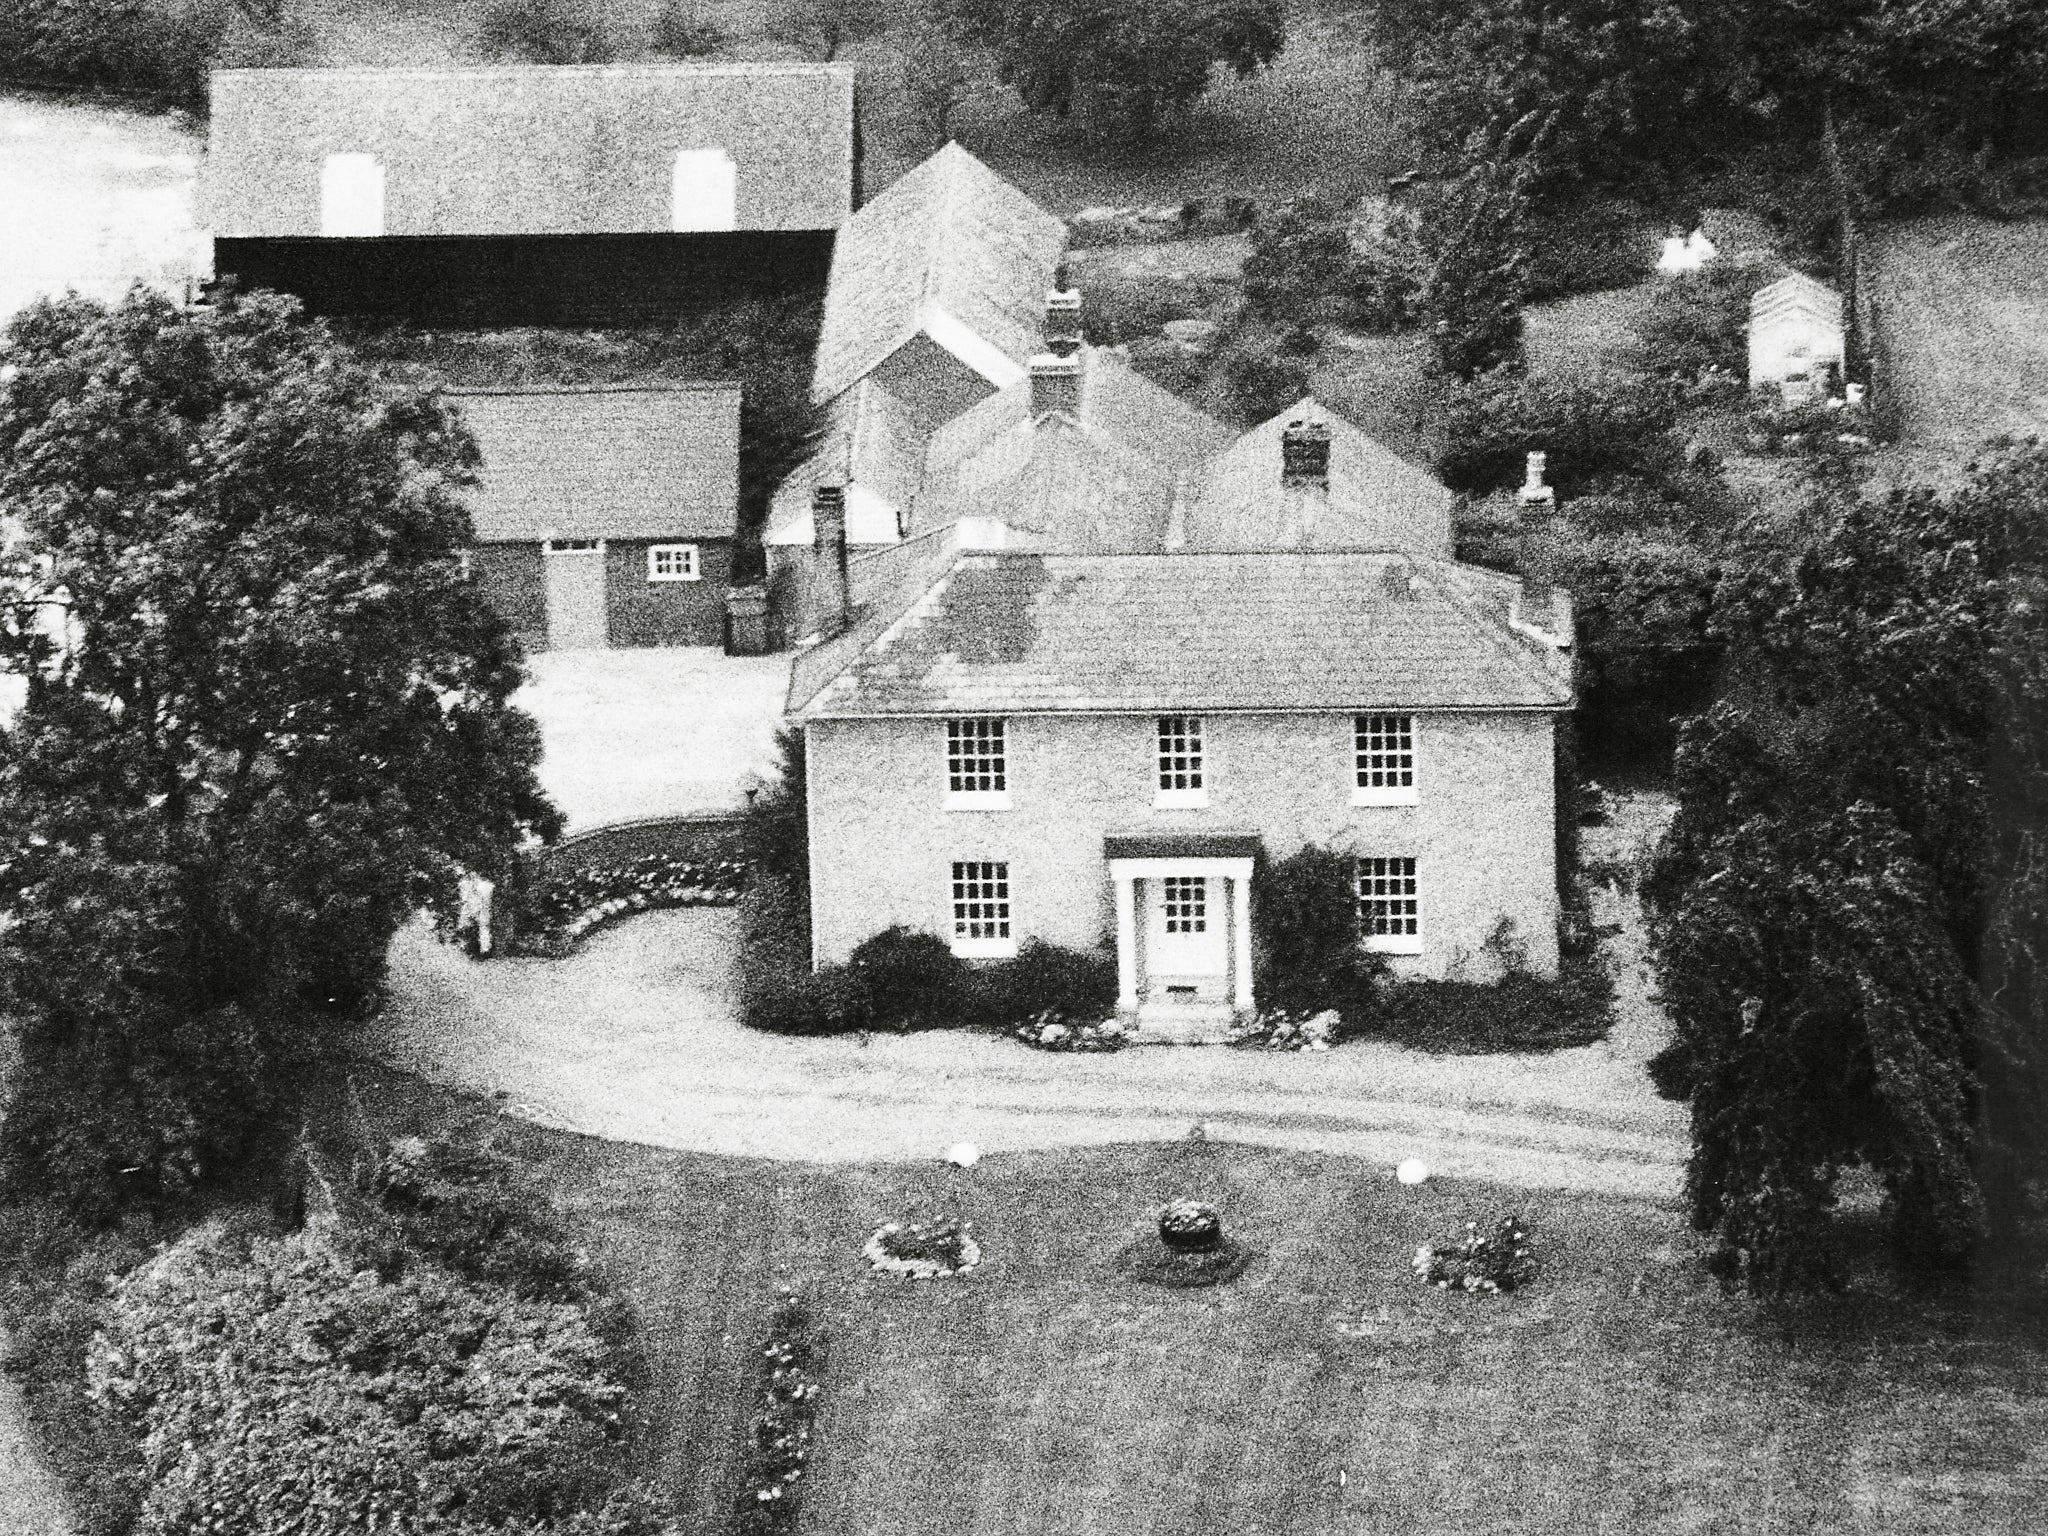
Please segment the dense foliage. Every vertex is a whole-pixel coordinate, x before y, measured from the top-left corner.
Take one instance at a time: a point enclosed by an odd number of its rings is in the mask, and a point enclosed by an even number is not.
[[[1523,305],[1527,296],[1529,191],[1534,149],[1545,133],[1545,123],[1515,122],[1495,137],[1472,136],[1458,179],[1435,189],[1423,204],[1417,238],[1428,263],[1416,299],[1416,313],[1428,336],[1438,370],[1451,377],[1466,380],[1493,370],[1519,370],[1523,360]]]
[[[1254,969],[1260,983],[1260,1002],[1284,1012],[1318,1011],[1330,1007],[1345,1015],[1369,1008],[1376,986],[1386,972],[1386,962],[1362,949],[1359,935],[1354,860],[1348,854],[1309,844],[1285,858],[1255,865],[1251,896]]]
[[[10,1174],[87,1210],[181,1192],[249,1157],[279,1120],[308,1011],[373,995],[392,933],[420,905],[452,906],[458,870],[499,871],[520,839],[560,824],[537,786],[538,730],[507,702],[522,678],[514,643],[461,564],[471,529],[458,492],[472,477],[475,447],[432,392],[389,382],[358,363],[285,300],[259,296],[192,311],[138,291],[113,310],[78,298],[30,307],[0,342],[0,522],[17,528],[0,559],[0,584],[27,611],[68,603],[69,643],[55,644],[47,623],[0,628],[0,666],[30,679],[25,707],[0,737],[0,999],[22,1022],[23,1071],[5,1132]]]
[[[615,60],[619,48],[601,12],[586,0],[488,0],[479,24],[478,42],[485,54],[493,58],[543,65],[603,64]]]
[[[946,9],[965,36],[994,55],[999,80],[1015,89],[1026,108],[1065,117],[1074,112],[1101,124],[1143,132],[1189,107],[1208,90],[1214,68],[1220,64],[1245,77],[1270,64],[1280,51],[1285,37],[1284,7],[1276,0],[947,0]]]
[[[165,105],[203,114],[208,109],[208,73],[213,67],[279,67],[301,63],[311,49],[310,30],[278,0],[237,4],[232,0],[0,0],[0,73],[23,81],[141,94]]]
[[[2048,451],[2032,447],[1998,460],[1951,498],[1923,492],[1825,503],[1810,533],[1788,553],[1776,529],[1757,528],[1722,582],[1714,626],[1731,651],[1731,682],[1715,709],[1686,728],[1678,758],[1679,813],[1649,880],[1663,988],[1678,1034],[1655,1068],[1662,1088],[1690,1102],[1695,1139],[1688,1187],[1695,1222],[1716,1235],[1727,1272],[1756,1289],[1802,1288],[1831,1279],[1825,1224],[1841,1169],[1861,1164],[1883,1179],[1902,1251],[1954,1263],[2025,1231],[2048,1149],[2048,1052],[2040,1032],[2048,978],[2048,636]]]
[[[1606,385],[1544,374],[1525,375],[1499,369],[1476,377],[1457,392],[1447,413],[1437,471],[1453,490],[1482,493],[1521,485],[1529,451],[1546,452],[1546,478],[1563,502],[1602,488],[1618,478],[1654,482],[1666,481],[1680,469],[1684,452],[1674,431],[1678,411],[1668,389],[1645,385]]]
[[[1332,322],[1369,334],[1399,330],[1412,321],[1425,267],[1413,219],[1393,215],[1362,245],[1354,240],[1349,218],[1320,198],[1304,197],[1252,226],[1251,249],[1242,271],[1246,301],[1264,318],[1277,324],[1298,325]]]

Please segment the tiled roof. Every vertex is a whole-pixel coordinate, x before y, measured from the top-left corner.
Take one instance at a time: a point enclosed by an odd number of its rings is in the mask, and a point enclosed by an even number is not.
[[[1453,494],[1430,474],[1309,397],[1249,431],[1204,467],[1182,514],[1176,543],[1187,550],[1323,549],[1402,550],[1443,560],[1451,556]],[[1289,423],[1310,420],[1327,425],[1331,435],[1328,490],[1286,485],[1282,475],[1282,439]]]
[[[819,449],[784,479],[772,500],[763,542],[771,544],[809,544],[812,540],[810,513],[812,491],[821,483],[865,489],[884,507],[906,509],[917,491],[928,433],[911,409],[873,379],[865,379],[836,399],[828,410],[829,424]],[[900,528],[889,528],[886,539],[868,540],[854,524],[858,492],[850,496],[848,534],[852,543],[882,542],[899,537]]]
[[[480,485],[471,497],[478,542],[522,542],[553,538],[731,537],[737,509],[740,385],[715,383],[654,388],[545,388],[451,393],[482,450]]]
[[[851,560],[848,567],[850,606],[847,625],[839,634],[798,652],[793,659],[787,709],[792,714],[850,665],[952,565],[960,553],[959,530],[951,526]]]
[[[853,206],[854,71],[844,64],[714,63],[617,66],[219,70],[212,75],[209,145],[203,180],[207,219],[216,237],[299,237],[320,235],[320,181],[325,157],[335,153],[374,153],[385,170],[385,233],[390,236],[657,233],[671,230],[672,167],[678,150],[724,148],[736,165],[736,227],[743,230],[833,230],[845,223]]]
[[[1403,708],[1420,709],[1565,708],[1573,699],[1571,655],[1528,635],[1511,624],[1519,583],[1475,568],[1397,554],[1356,552],[1078,556],[965,553],[903,605],[898,618],[877,621],[793,678],[791,708],[814,718],[981,712],[1116,712]]]
[[[1752,326],[1766,324],[1785,316],[1822,317],[1839,325],[1842,319],[1843,299],[1839,291],[1803,273],[1795,272],[1757,291],[1751,299],[1751,322]]]
[[[1135,371],[1118,351],[1083,347],[1078,417],[1034,419],[1029,379],[998,392],[940,427],[933,435],[910,527],[927,530],[967,516],[1002,517],[1006,507],[1049,547],[1131,551],[1162,548],[1168,511],[1194,468],[1232,442],[1230,430]]]
[[[926,306],[934,305],[1019,366],[1040,347],[1045,299],[1066,241],[1066,226],[958,145],[950,143],[875,197],[842,227],[835,244],[814,375],[813,398],[831,400],[879,365],[927,324]]]

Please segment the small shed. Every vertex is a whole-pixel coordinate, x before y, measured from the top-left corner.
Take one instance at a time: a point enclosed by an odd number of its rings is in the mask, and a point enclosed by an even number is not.
[[[1788,404],[1814,398],[1824,392],[1830,368],[1839,377],[1844,365],[1844,302],[1838,290],[1796,271],[1758,291],[1752,298],[1748,337],[1750,387],[1777,384]]]

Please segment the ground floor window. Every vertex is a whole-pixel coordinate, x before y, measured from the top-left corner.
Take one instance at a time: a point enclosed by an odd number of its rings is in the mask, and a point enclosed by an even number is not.
[[[699,550],[696,544],[658,544],[649,547],[647,577],[650,582],[693,581],[700,579]]]
[[[961,955],[1005,955],[1014,952],[1015,941],[1012,924],[1010,885],[1007,861],[953,861],[951,868],[951,895],[953,922],[953,950]]]
[[[1367,948],[1395,953],[1420,951],[1417,861],[1412,857],[1364,857],[1356,860],[1356,900],[1360,931]]]

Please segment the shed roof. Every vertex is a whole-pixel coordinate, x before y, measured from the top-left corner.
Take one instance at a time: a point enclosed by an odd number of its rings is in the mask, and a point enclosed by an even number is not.
[[[848,219],[854,202],[854,71],[848,64],[698,63],[670,65],[358,69],[239,69],[214,71],[203,194],[215,237],[318,237],[321,169],[329,153],[373,153],[385,168],[385,234],[392,236],[533,235],[669,232],[673,167],[678,150],[724,148],[736,165],[736,227],[743,230],[835,230]]]
[[[554,538],[719,538],[733,535],[737,516],[740,386],[734,382],[658,387],[541,388],[452,392],[484,458],[472,506],[478,542],[526,542]]]
[[[1803,273],[1794,272],[1756,291],[1751,300],[1751,327],[1764,326],[1783,318],[1820,318],[1840,326],[1843,316],[1843,297],[1838,290]]]
[[[950,143],[892,184],[847,221],[835,243],[814,374],[813,398],[829,401],[871,371],[930,323],[927,307],[935,306],[1019,366],[1041,345],[1045,299],[1066,241],[1066,226],[956,143]]]
[[[1454,547],[1451,514],[1456,497],[1436,478],[1331,411],[1310,396],[1251,429],[1205,466],[1182,513],[1178,546],[1190,550],[1313,549],[1401,550],[1448,559]],[[1327,491],[1287,485],[1282,476],[1282,441],[1289,424],[1314,421],[1328,427],[1331,437]]]
[[[957,556],[930,585],[904,599],[896,617],[869,615],[868,627],[794,675],[790,707],[813,719],[961,713],[1216,711],[1399,708],[1428,709],[1562,709],[1574,699],[1570,655],[1510,625],[1518,582],[1473,568],[1390,552],[1082,556],[970,553]]]

